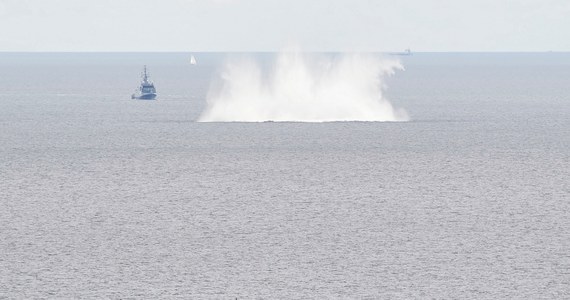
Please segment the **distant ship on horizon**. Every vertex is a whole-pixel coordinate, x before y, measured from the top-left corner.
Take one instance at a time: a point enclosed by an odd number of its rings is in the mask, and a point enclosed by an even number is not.
[[[191,54],[190,63],[192,65],[196,65],[197,63],[196,59],[193,54],[192,56]]]
[[[132,93],[131,99],[148,100],[153,100],[157,97],[156,90],[154,84],[150,81],[149,80],[149,75],[148,75],[146,66],[145,64],[144,69],[142,75],[142,81],[140,86],[136,91],[133,95]]]
[[[394,55],[407,56],[412,55],[412,52],[410,48],[405,49],[403,52],[396,52],[390,53],[390,55]]]

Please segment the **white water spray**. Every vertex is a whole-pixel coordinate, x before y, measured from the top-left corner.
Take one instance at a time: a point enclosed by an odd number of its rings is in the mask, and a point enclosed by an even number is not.
[[[320,122],[335,121],[408,121],[408,116],[404,110],[394,108],[388,100],[383,97],[384,77],[393,75],[396,69],[403,69],[399,61],[368,54],[320,55],[295,52],[284,52],[278,55],[273,65],[266,71],[262,70],[260,64],[251,59],[244,58],[229,60],[221,74],[221,81],[211,87],[207,101],[207,106],[198,121],[203,122],[227,122],[236,121],[247,122],[280,121]]]

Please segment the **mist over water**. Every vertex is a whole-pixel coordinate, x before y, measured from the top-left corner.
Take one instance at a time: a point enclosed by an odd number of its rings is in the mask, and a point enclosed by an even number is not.
[[[385,88],[384,78],[393,75],[396,70],[404,70],[398,60],[367,54],[318,55],[293,51],[279,53],[268,66],[250,57],[229,58],[222,71],[219,80],[212,84],[208,97],[206,108],[199,118],[200,122],[251,122],[274,121],[323,122],[332,121],[408,121],[408,114],[402,109],[397,109],[382,95]]]

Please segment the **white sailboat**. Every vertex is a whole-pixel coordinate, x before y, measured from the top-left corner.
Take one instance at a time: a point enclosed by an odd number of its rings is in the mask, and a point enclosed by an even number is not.
[[[197,63],[195,58],[194,55],[191,55],[190,62],[191,65],[196,65]]]

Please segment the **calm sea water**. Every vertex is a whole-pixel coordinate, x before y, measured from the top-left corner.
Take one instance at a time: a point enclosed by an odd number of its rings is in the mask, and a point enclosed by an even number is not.
[[[199,64],[190,67],[188,54],[173,53],[151,54],[43,54],[1,53],[0,64],[0,299],[49,298],[314,299],[458,298],[497,299],[570,299],[570,54],[418,54],[401,58],[406,69],[389,80],[387,95],[395,106],[407,109],[413,121],[400,123],[352,122],[326,123],[196,123],[211,83],[225,54],[195,54]],[[159,101],[130,101],[143,64],[147,64],[159,91]]]

